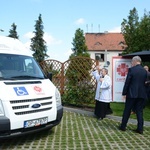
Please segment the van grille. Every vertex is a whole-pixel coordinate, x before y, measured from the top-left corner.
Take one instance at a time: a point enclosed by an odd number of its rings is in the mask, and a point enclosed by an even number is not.
[[[50,99],[52,99],[52,97],[47,97],[43,98],[31,99],[20,100],[16,100],[10,101],[11,104],[18,103],[32,102],[36,101],[40,101]]]
[[[41,112],[47,111],[51,109],[52,109],[52,97],[46,97],[44,98],[31,99],[17,100],[11,100],[10,103],[15,115],[20,115],[31,114]],[[40,104],[40,107],[36,108],[31,107],[35,104]]]
[[[49,107],[49,108],[42,109],[29,111],[18,112],[14,113],[17,115],[22,115],[34,113],[45,111],[49,110],[53,107]]]
[[[22,109],[29,108],[29,105],[23,105],[21,106],[15,106],[11,107],[14,109],[12,110],[18,109]],[[42,106],[47,105],[51,105],[53,103],[51,102],[44,102],[46,103],[41,103]]]

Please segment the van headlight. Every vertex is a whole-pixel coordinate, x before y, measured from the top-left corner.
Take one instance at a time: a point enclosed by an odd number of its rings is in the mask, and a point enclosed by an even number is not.
[[[62,105],[61,100],[61,96],[59,91],[56,87],[55,95],[56,99],[56,103],[57,107],[61,105]]]
[[[4,111],[1,99],[0,101],[0,116],[4,116]]]

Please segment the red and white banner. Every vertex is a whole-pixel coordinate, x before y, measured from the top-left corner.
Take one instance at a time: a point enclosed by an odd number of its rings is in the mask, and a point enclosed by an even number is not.
[[[120,56],[116,56],[118,57],[113,57],[112,60],[112,65],[113,63],[112,70],[112,92],[113,96],[112,97],[114,102],[125,102],[122,99],[122,92],[123,88],[127,73],[128,73],[128,70],[131,66],[131,59],[127,58],[123,58]]]

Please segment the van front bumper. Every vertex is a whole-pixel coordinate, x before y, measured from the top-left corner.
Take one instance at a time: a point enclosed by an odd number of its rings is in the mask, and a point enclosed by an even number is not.
[[[53,122],[48,122],[47,124],[36,127],[26,128],[28,129],[24,128],[21,128],[13,130],[10,129],[10,121],[7,117],[3,116],[0,116],[0,139],[10,138],[11,137],[18,136],[22,135],[29,134],[36,132],[42,131],[43,130],[50,129],[55,126],[59,124],[62,118],[63,114],[63,108],[64,107],[60,106],[58,107],[57,108],[57,115],[56,120],[52,121]]]

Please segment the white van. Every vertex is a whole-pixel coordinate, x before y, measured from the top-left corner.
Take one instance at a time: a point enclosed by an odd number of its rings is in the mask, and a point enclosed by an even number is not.
[[[21,135],[38,131],[45,129],[49,129],[59,124],[62,118],[63,114],[63,109],[61,101],[61,97],[58,90],[50,80],[49,78],[44,75],[37,62],[33,58],[30,50],[26,49],[23,45],[19,40],[7,37],[0,36],[0,138],[5,138],[14,136]]]

